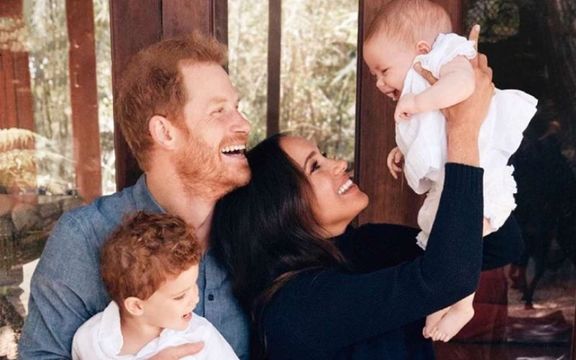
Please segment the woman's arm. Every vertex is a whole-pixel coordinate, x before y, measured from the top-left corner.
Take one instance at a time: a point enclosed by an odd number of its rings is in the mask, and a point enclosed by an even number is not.
[[[483,241],[483,256],[482,269],[483,271],[498,268],[517,261],[523,252],[524,244],[520,228],[513,214],[511,215],[502,226],[495,232],[485,237]]]
[[[347,259],[352,262],[353,270],[364,273],[371,272],[398,265],[404,262],[413,260],[425,253],[416,243],[415,238],[419,231],[418,229],[400,225],[378,223],[380,224],[365,224],[353,229],[348,229],[346,233],[336,240],[339,248]],[[504,266],[517,260],[523,251],[523,241],[518,224],[512,214],[499,230],[483,238],[482,271],[489,270]]]
[[[416,236],[419,232],[417,229],[405,226],[393,224],[365,224],[355,228],[350,227],[346,232],[335,240],[336,244],[347,260],[351,264],[354,271],[363,272],[371,272],[398,265],[404,262],[413,260],[423,254],[423,250],[416,244]]]
[[[364,274],[356,274],[333,270],[310,272],[300,275],[286,284],[266,307],[264,314],[264,329],[270,350],[290,351],[291,356],[296,358],[304,353],[325,349],[326,356],[343,348],[406,325],[446,306],[468,295],[475,290],[481,266],[482,240],[482,169],[456,164],[447,164],[445,183],[435,223],[430,236],[427,251],[415,260],[375,272]]]
[[[494,90],[494,86],[492,82],[492,71],[488,66],[486,55],[479,54],[472,62],[475,69],[476,84],[476,88],[473,94],[466,100],[456,105],[443,110],[447,120],[446,124],[447,140],[447,161],[475,166],[479,166],[478,136],[481,125],[487,114],[489,106]]]

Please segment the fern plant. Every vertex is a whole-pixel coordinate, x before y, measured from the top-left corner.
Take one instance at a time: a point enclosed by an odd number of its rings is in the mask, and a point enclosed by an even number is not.
[[[44,137],[30,130],[18,128],[10,128],[6,129],[0,129],[0,189],[7,191],[26,191],[35,190],[38,186],[38,175],[39,165],[44,162],[60,162],[69,160],[62,156],[51,150],[51,141]],[[58,188],[61,182],[58,178],[51,177],[50,184],[44,184],[54,189]],[[61,192],[57,190],[54,192]]]

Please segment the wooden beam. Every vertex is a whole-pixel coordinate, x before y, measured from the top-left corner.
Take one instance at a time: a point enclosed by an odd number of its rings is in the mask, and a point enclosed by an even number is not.
[[[101,173],[100,146],[98,116],[98,102],[96,76],[95,40],[93,0],[66,0],[66,11],[69,42],[69,64],[70,92],[72,115],[72,127],[74,143],[73,147],[76,175],[76,186],[84,200],[88,202],[101,195]]]
[[[23,1],[21,0],[1,0],[0,3],[0,17],[21,17],[22,15],[23,5]]]
[[[27,52],[19,52],[15,53],[12,53],[14,57],[14,68],[16,81],[15,85],[17,114],[18,118],[18,127],[34,131],[35,127],[33,108],[33,95],[31,89],[31,83],[29,67],[29,57]]]
[[[14,63],[13,52],[4,50],[2,51],[2,66],[1,71],[3,79],[2,83],[4,88],[3,95],[3,101],[5,104],[3,113],[4,117],[3,125],[7,128],[14,127],[18,127],[18,117],[16,103],[16,91],[14,73]]]
[[[212,30],[212,35],[216,37],[220,42],[227,45],[228,43],[228,6],[227,1],[217,1],[213,1]]]
[[[8,128],[7,115],[8,111],[7,107],[6,94],[7,89],[6,76],[6,72],[4,69],[5,58],[9,52],[4,50],[0,50],[0,99],[4,99],[0,103],[0,128]]]
[[[467,34],[464,34],[463,31],[468,31],[471,29],[463,29],[463,4],[461,0],[431,0],[434,2],[442,6],[447,11],[450,16],[452,24],[453,32],[467,36]]]
[[[281,28],[282,0],[269,0],[269,18],[268,41],[268,58],[267,62],[268,66],[267,97],[267,127],[266,132],[268,136],[278,133],[280,130],[279,126],[280,112],[280,89],[281,85],[280,81],[281,65]]]
[[[34,130],[33,105],[28,58],[28,53],[22,50],[14,52],[10,49],[0,50],[0,94],[1,103],[0,106],[0,127],[16,127]],[[13,24],[13,29],[0,29],[0,32],[18,32],[22,31],[24,27],[23,16],[23,0],[5,0],[0,3],[0,18],[11,19]]]
[[[394,124],[393,113],[395,104],[376,89],[375,82],[362,58],[362,50],[364,33],[383,2],[379,0],[360,0],[358,43],[358,64],[357,79],[355,177],[360,186],[369,196],[371,200],[370,205],[359,217],[359,223],[375,222],[382,222],[411,225],[416,225],[416,216],[421,200],[406,183],[403,177],[398,180],[394,180],[388,171],[385,162],[388,152],[395,147]]]
[[[190,33],[194,31],[198,31],[205,34],[211,34],[211,5],[209,1],[197,0],[172,0],[162,2],[162,17],[163,33],[162,38],[171,38]]]
[[[115,98],[117,94],[117,88],[123,72],[130,58],[141,49],[158,41],[162,38],[162,0],[110,0],[110,12],[112,51],[112,69],[113,93]],[[114,141],[116,158],[116,182],[118,190],[135,183],[141,173],[136,161],[132,155],[117,123],[115,123]]]

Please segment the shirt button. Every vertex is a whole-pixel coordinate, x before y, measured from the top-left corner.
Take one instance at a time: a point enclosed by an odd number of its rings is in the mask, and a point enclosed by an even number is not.
[[[214,295],[213,294],[209,294],[208,296],[208,300],[211,301],[215,300],[214,299]]]

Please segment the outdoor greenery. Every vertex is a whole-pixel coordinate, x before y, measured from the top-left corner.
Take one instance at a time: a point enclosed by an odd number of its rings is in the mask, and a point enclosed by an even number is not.
[[[63,160],[51,162],[42,172],[39,168],[38,176],[56,177],[67,183],[67,187],[73,187],[75,183],[73,162],[63,159],[73,159],[73,146],[70,116],[71,112],[68,72],[68,40],[66,24],[65,1],[38,0],[24,1],[24,15],[28,30],[27,46],[29,53],[29,64],[34,105],[34,116],[37,135],[51,140],[56,148],[55,152],[61,155]],[[37,151],[42,151],[42,147],[37,147]]]
[[[69,43],[66,22],[65,2],[49,0],[24,0],[24,14],[28,35],[26,42],[29,57],[30,71],[34,104],[34,115],[37,135],[51,140],[56,154],[61,154],[61,160],[55,159],[43,169],[38,169],[38,176],[43,177],[48,184],[66,182],[66,188],[73,188],[75,183],[73,156],[73,138],[71,122],[70,87],[68,61],[68,51]],[[110,37],[109,4],[108,0],[93,0],[94,4],[95,38],[97,66],[98,99],[103,193],[109,193],[115,191],[113,133]],[[42,151],[41,146],[36,149]]]
[[[324,151],[351,161],[354,156],[355,110],[358,24],[358,0],[318,0],[313,2],[302,0],[284,0],[282,9],[280,131],[291,131],[315,140]],[[68,41],[64,1],[44,0],[24,0],[24,17],[27,37],[26,47],[29,52],[36,132],[39,136],[49,139],[62,159],[46,165],[39,175],[58,177],[70,187],[75,184],[74,167],[72,162],[73,138],[70,121],[70,86],[68,76]],[[229,73],[242,98],[241,109],[252,123],[251,145],[264,138],[266,134],[268,11],[268,1],[228,0]],[[94,6],[98,94],[98,108],[102,159],[103,193],[115,191],[114,167],[109,0],[93,0]],[[497,42],[515,37],[521,28],[522,9],[536,7],[534,0],[479,0],[471,2],[465,17],[467,22],[480,22],[483,26],[482,41]],[[570,24],[574,9],[569,0],[551,2],[548,9],[564,16],[557,19],[557,24]],[[558,77],[566,90],[573,84],[573,70],[567,69],[570,76]],[[569,44],[574,44],[574,34],[568,31]],[[571,55],[569,50],[563,57],[569,59]],[[566,127],[574,135],[574,127]],[[574,99],[573,95],[566,102]]]
[[[282,5],[280,130],[291,131],[315,140],[323,150],[352,161],[354,156],[354,144],[358,11],[358,2],[351,0],[319,0],[314,2],[299,0],[284,0]],[[266,110],[268,10],[266,2],[255,2],[244,0],[229,0],[229,68],[232,79],[243,98],[242,109],[253,125],[252,144],[265,137]]]

